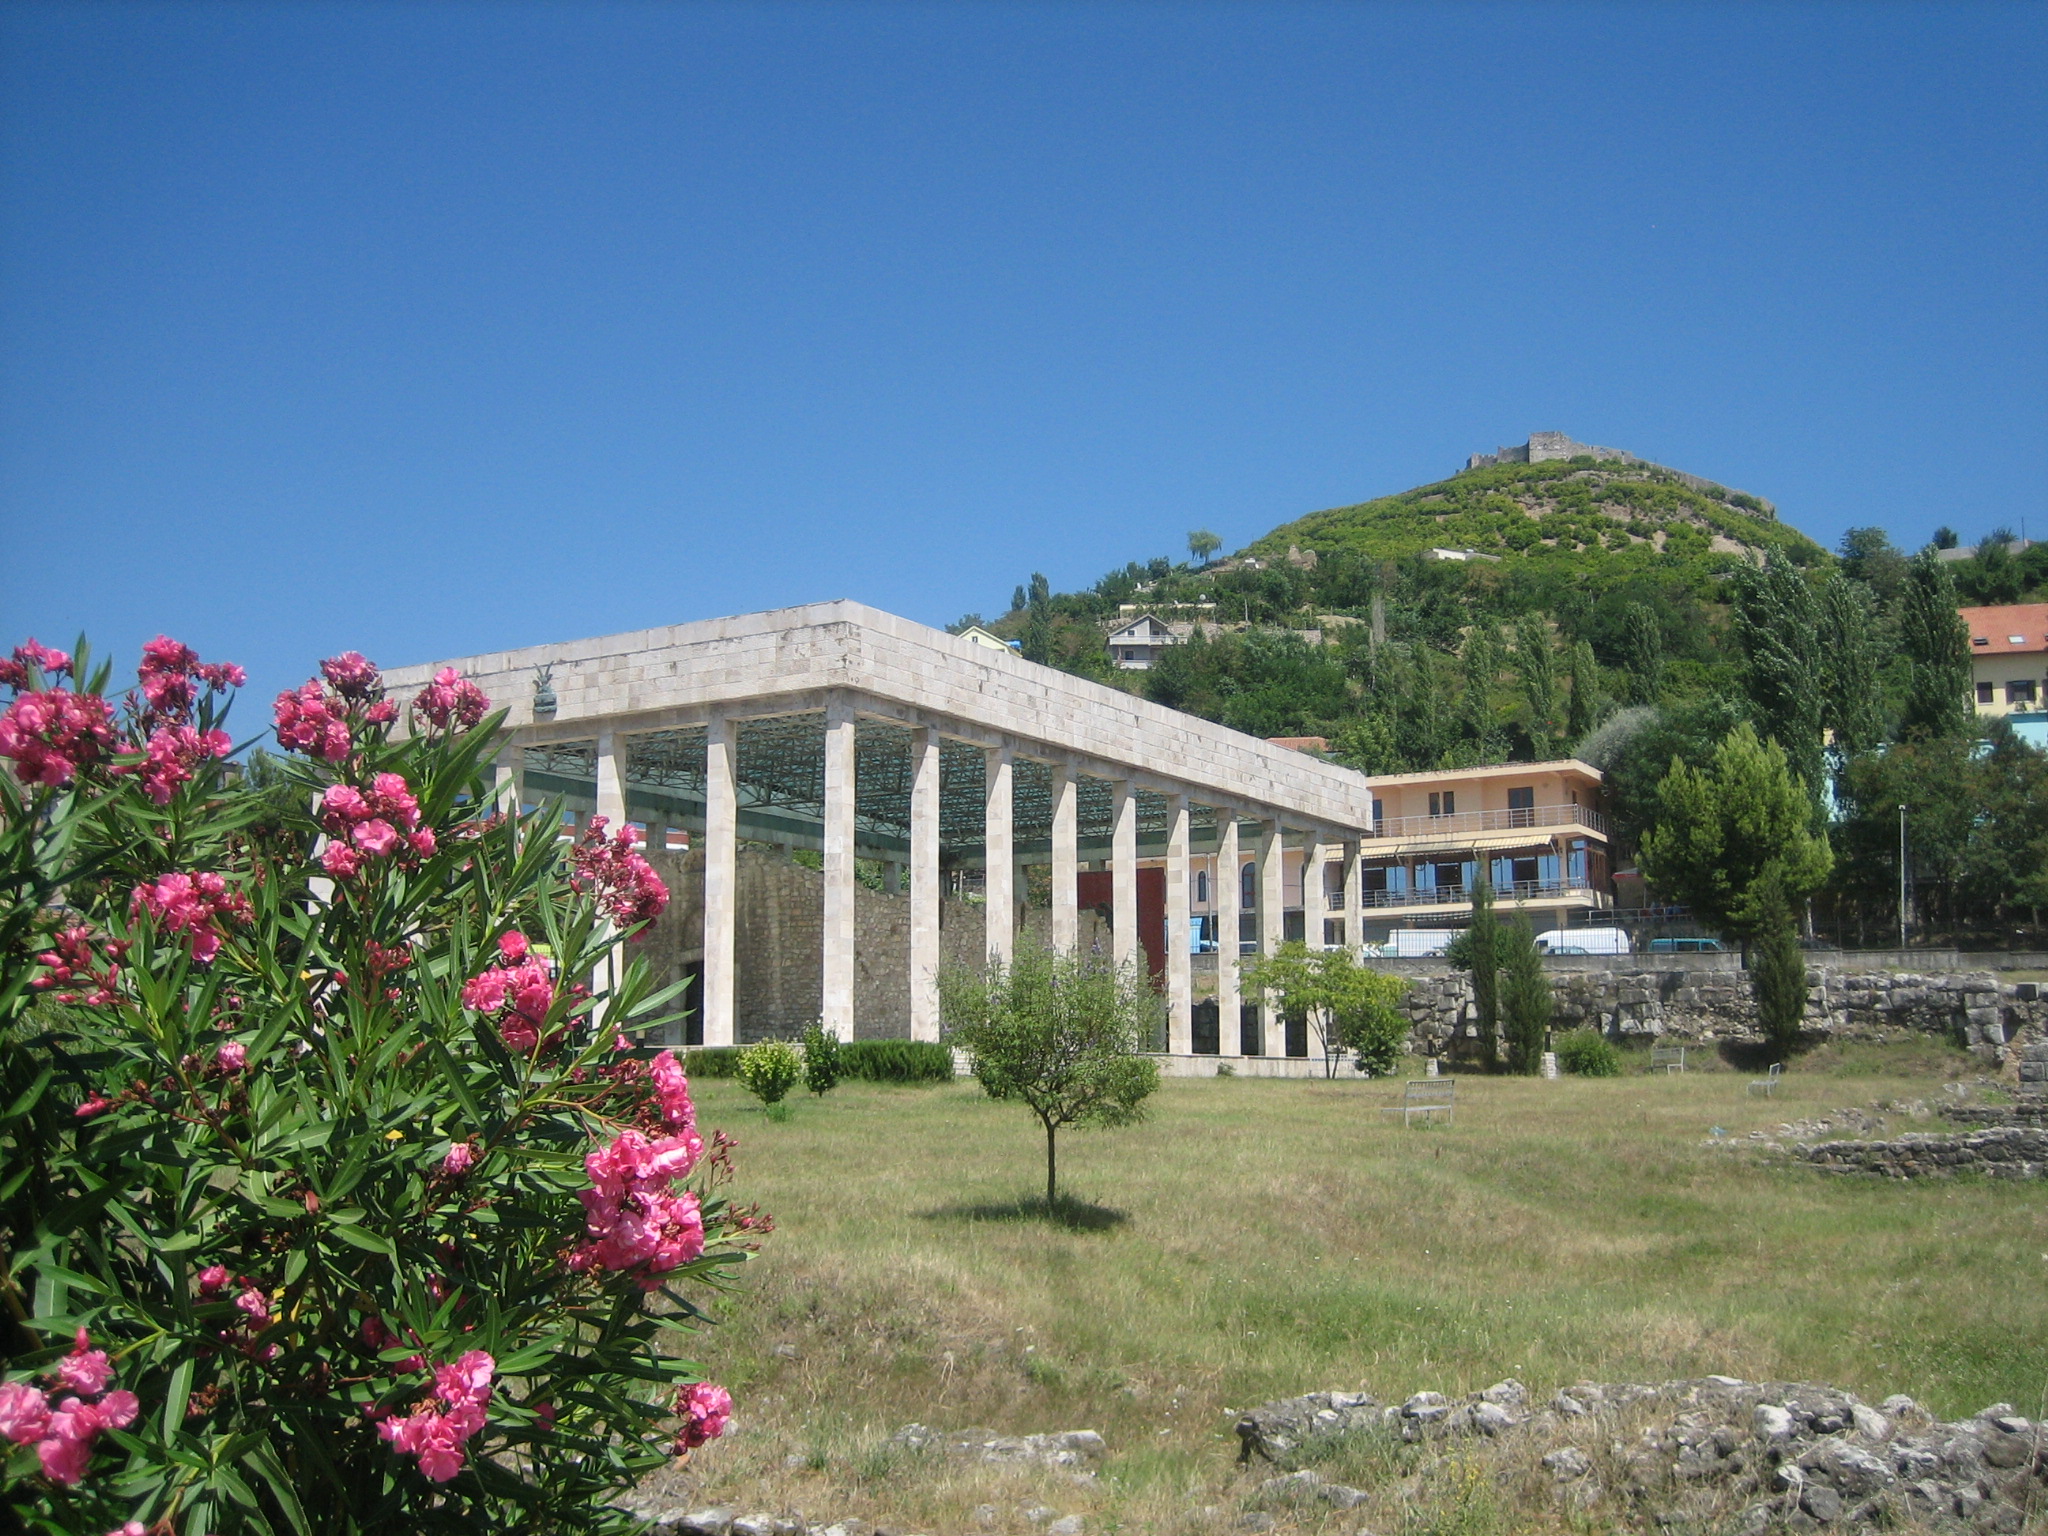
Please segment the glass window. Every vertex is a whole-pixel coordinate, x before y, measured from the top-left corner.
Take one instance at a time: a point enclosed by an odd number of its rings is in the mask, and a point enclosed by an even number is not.
[[[1209,900],[1209,878],[1206,871],[1197,871],[1195,883],[1195,899],[1198,904],[1206,904]]]
[[[1995,687],[1992,683],[1982,682],[1976,685],[1976,697],[1979,704],[1992,704],[1995,700]]]
[[[1240,901],[1242,908],[1249,910],[1257,905],[1257,863],[1247,863],[1242,866]]]
[[[2008,683],[2008,701],[2015,704],[2034,702],[2036,695],[2036,683],[2032,680],[2017,680]]]

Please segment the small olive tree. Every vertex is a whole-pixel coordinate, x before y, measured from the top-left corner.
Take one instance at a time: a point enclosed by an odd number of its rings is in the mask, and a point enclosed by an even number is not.
[[[1121,1127],[1143,1119],[1144,1101],[1158,1086],[1158,1066],[1143,1050],[1154,1034],[1160,1003],[1138,966],[1116,967],[1098,958],[1021,942],[1014,961],[1006,966],[992,961],[986,968],[950,965],[939,971],[941,1010],[949,1043],[968,1054],[973,1074],[992,1100],[1023,1102],[1038,1118],[1046,1134],[1046,1207],[1056,1206],[1056,1137],[1067,1126]]]

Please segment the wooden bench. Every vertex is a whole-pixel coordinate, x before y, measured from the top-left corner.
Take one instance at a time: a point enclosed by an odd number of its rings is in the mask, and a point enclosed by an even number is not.
[[[1447,1124],[1453,1121],[1455,1090],[1455,1078],[1440,1078],[1407,1081],[1402,1104],[1384,1107],[1382,1113],[1401,1113],[1405,1127],[1419,1114],[1427,1124],[1435,1114],[1442,1113]]]
[[[1653,1044],[1650,1053],[1650,1068],[1652,1072],[1685,1073],[1686,1046]]]
[[[1760,1088],[1765,1092],[1767,1097],[1774,1096],[1775,1087],[1781,1082],[1783,1070],[1782,1064],[1774,1064],[1769,1068],[1766,1078],[1754,1080],[1747,1084],[1746,1091],[1753,1091]]]

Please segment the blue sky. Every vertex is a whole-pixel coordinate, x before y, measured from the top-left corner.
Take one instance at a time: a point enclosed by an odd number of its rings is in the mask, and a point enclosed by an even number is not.
[[[1937,525],[2048,527],[2042,467],[2048,406],[2048,7],[2004,5],[38,5],[16,0],[0,22],[0,631],[62,643],[82,629],[124,658],[159,629],[246,665],[264,695],[350,645],[392,664],[847,595],[930,623],[1000,608],[1034,569],[1070,588],[1209,526],[1234,547],[1286,518],[1445,477],[1471,453],[1556,428],[1760,493],[1824,543],[1865,522],[1916,545]]]

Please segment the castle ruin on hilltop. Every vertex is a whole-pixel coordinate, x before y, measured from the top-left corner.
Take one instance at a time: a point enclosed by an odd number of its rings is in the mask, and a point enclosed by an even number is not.
[[[1580,457],[1659,470],[1689,488],[1722,499],[1740,498],[1735,504],[1752,508],[1767,517],[1775,517],[1775,507],[1767,500],[1727,488],[1722,484],[1641,459],[1623,450],[1580,443],[1561,432],[1532,432],[1525,444],[1499,447],[1494,453],[1471,454],[1465,467],[1467,471],[1506,464],[1554,462]]]

